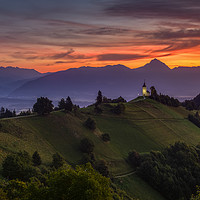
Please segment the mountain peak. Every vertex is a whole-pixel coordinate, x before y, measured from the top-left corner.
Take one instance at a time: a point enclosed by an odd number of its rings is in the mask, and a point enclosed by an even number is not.
[[[164,63],[159,60],[155,58],[156,59],[151,60],[150,63]]]
[[[148,63],[142,67],[138,68],[139,69],[144,69],[156,71],[170,70],[170,69],[166,64],[155,58],[156,59],[151,60],[150,63]]]

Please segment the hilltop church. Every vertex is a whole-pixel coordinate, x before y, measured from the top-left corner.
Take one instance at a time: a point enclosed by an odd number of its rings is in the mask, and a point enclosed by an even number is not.
[[[142,86],[142,91],[143,97],[149,97],[150,95],[150,93],[147,89],[145,81],[144,80],[143,88]]]

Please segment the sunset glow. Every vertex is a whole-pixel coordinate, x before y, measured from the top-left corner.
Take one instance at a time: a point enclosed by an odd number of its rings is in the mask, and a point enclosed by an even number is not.
[[[196,0],[178,0],[172,1],[156,0],[158,1],[148,0],[135,1],[127,0],[123,1],[113,0],[96,1],[84,0],[66,1],[62,0],[56,1],[51,0],[33,1],[34,0],[27,1],[23,0],[19,1],[10,0],[1,2],[0,15],[0,41],[1,45],[0,52],[0,66],[16,66],[26,68],[33,68],[41,72],[50,72],[67,69],[72,67],[89,66],[97,67],[112,64],[122,64],[134,68],[142,66],[155,57],[166,63],[171,68],[179,66],[200,66],[200,17],[199,13],[200,9],[200,2]]]

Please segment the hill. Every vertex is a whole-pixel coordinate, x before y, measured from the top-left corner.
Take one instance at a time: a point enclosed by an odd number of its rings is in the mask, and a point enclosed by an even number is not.
[[[83,101],[85,100],[90,101],[95,98],[94,94],[99,90],[103,91],[105,95],[115,99],[120,90],[120,94],[128,100],[130,100],[142,93],[140,89],[145,78],[148,87],[155,86],[158,92],[164,92],[169,95],[177,97],[180,99],[190,98],[194,97],[199,90],[200,78],[199,80],[200,72],[200,67],[180,67],[172,69],[162,62],[156,59],[155,59],[141,68],[131,69],[123,65],[119,65],[100,67],[83,67],[71,69],[54,73],[48,75],[26,83],[10,94],[11,97],[26,97],[30,98],[43,96],[47,96],[54,99],[59,98],[65,93],[77,101]]]
[[[106,104],[102,106],[103,112],[101,115],[94,114],[94,106],[81,109],[76,113],[65,113],[61,111],[54,112],[47,116],[38,116],[20,117],[0,120],[1,127],[0,130],[0,162],[9,153],[15,152],[21,150],[25,150],[32,154],[36,150],[40,153],[45,163],[51,162],[51,157],[53,153],[58,152],[72,165],[80,163],[83,156],[79,149],[80,140],[85,137],[91,138],[95,145],[95,154],[97,158],[106,160],[109,166],[110,171],[114,177],[119,176],[116,182],[120,180],[120,185],[128,191],[130,195],[135,195],[143,200],[163,199],[159,194],[135,175],[125,176],[133,171],[126,161],[128,152],[133,149],[141,153],[145,153],[151,150],[160,150],[164,147],[177,141],[183,141],[189,144],[195,145],[199,143],[200,139],[200,129],[186,119],[189,112],[182,107],[175,108],[169,107],[149,99],[136,99],[125,104],[126,108],[125,113],[120,115],[113,114],[110,110],[114,104]],[[87,129],[83,124],[88,117],[94,118],[97,123],[97,129],[94,131]],[[109,133],[112,142],[107,143],[103,142],[100,136],[103,133]],[[147,191],[146,195],[142,194],[143,186]],[[121,177],[119,175],[126,175]]]

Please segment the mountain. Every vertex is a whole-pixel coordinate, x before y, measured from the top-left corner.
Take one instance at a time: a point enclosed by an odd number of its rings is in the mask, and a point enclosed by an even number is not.
[[[149,99],[138,99],[125,103],[126,110],[122,115],[117,115],[110,111],[115,104],[102,105],[103,114],[97,115],[94,111],[94,106],[90,106],[79,110],[75,113],[67,113],[60,111],[53,112],[49,115],[45,116],[38,116],[20,117],[0,120],[1,127],[0,130],[0,164],[6,155],[24,150],[28,152],[32,155],[34,151],[38,150],[44,164],[49,164],[52,160],[52,155],[56,152],[60,153],[66,160],[69,163],[74,165],[80,162],[84,156],[79,149],[80,142],[82,138],[87,137],[94,142],[94,151],[96,159],[105,160],[108,164],[109,169],[116,183],[131,195],[136,197],[141,200],[165,200],[158,192],[135,174],[129,172],[133,172],[131,167],[126,161],[129,152],[134,149],[141,153],[146,153],[152,150],[156,151],[161,150],[165,147],[178,141],[183,141],[190,145],[197,145],[200,140],[199,128],[189,121],[187,117],[190,112],[181,107],[169,107]],[[88,117],[95,119],[97,125],[97,129],[93,131],[84,127],[83,124]],[[111,141],[107,143],[102,141],[101,136],[104,132],[110,135]]]
[[[4,96],[8,94],[12,91],[24,84],[25,82],[38,78],[42,76],[42,74],[33,69],[27,69],[15,67],[7,66],[9,67],[0,67],[0,96]]]
[[[142,67],[137,68],[136,70],[145,71],[160,72],[165,72],[170,70],[170,69],[166,64],[162,62],[157,59],[153,59],[155,60],[151,60],[151,62],[147,64]]]
[[[145,79],[148,89],[152,86],[156,87],[157,91],[168,95],[177,97],[181,100],[185,98],[190,98],[196,96],[200,91],[199,84],[200,86],[200,67],[185,68],[181,67],[171,69],[164,63],[156,59],[155,59],[141,68],[131,69],[123,65],[110,65],[103,67],[88,67],[72,68],[65,71],[56,72],[34,80],[27,82],[9,95],[12,97],[22,97],[35,98],[41,96],[47,96],[53,99],[58,99],[62,97],[71,96],[73,100],[84,101],[94,101],[98,90],[102,91],[104,95],[113,98],[121,95],[128,100],[136,97],[141,94],[141,88]]]
[[[12,82],[24,79],[38,78],[37,77],[41,76],[41,73],[40,73],[33,69],[26,69],[17,67],[13,67],[10,66],[6,67],[0,67],[0,83],[5,83]]]

